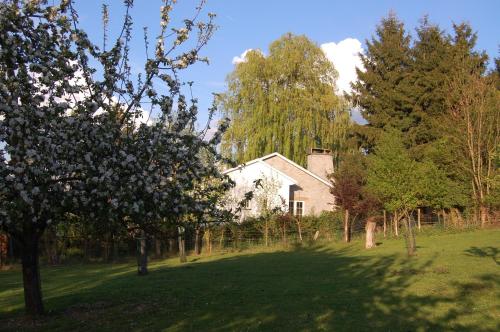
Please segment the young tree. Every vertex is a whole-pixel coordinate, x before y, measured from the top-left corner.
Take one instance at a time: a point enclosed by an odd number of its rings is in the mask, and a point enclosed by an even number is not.
[[[405,219],[408,243],[408,251],[409,255],[413,255],[416,250],[415,240],[410,217],[410,212],[420,205],[423,190],[421,182],[423,168],[415,161],[411,159],[401,140],[401,135],[394,129],[383,133],[378,141],[374,154],[369,157],[369,165],[367,177],[367,185],[370,191],[380,198],[384,204],[384,208],[394,215],[394,222],[396,228],[402,219]]]
[[[344,209],[344,242],[350,242],[351,237],[350,216],[352,216],[361,198],[364,183],[365,171],[363,165],[363,155],[359,154],[349,154],[344,158],[336,172],[331,175],[331,179],[334,184],[332,189],[332,193],[335,197],[335,202]]]
[[[271,175],[269,176],[262,175],[259,187],[254,192],[254,198],[259,215],[264,222],[264,237],[265,245],[268,246],[269,242],[269,232],[271,219],[277,215],[285,212],[286,208],[285,199],[280,195],[279,190],[282,185],[281,181]]]
[[[51,6],[45,1],[24,1],[11,0],[0,3],[0,143],[4,142],[0,150],[0,227],[20,243],[22,250],[22,269],[26,312],[31,315],[43,314],[38,245],[40,238],[47,226],[63,221],[70,214],[89,222],[113,222],[124,227],[130,224],[144,231],[158,222],[176,220],[188,211],[197,211],[203,207],[192,205],[191,192],[197,179],[219,174],[216,167],[204,164],[199,157],[203,149],[220,159],[215,147],[220,141],[221,131],[209,142],[204,141],[202,135],[193,131],[197,110],[195,98],[188,100],[182,95],[178,72],[201,60],[198,53],[210,38],[214,30],[212,13],[206,23],[196,21],[201,8],[197,8],[195,19],[184,21],[185,26],[167,34],[173,2],[167,0],[161,10],[160,33],[157,38],[154,55],[146,60],[144,76],[140,76],[137,83],[131,82],[128,58],[132,22],[128,13],[133,1],[125,1],[127,11],[122,32],[110,50],[101,50],[90,42],[84,31],[78,28],[77,14],[67,0]],[[150,125],[136,123],[144,111],[141,104],[147,100],[159,113],[158,120]],[[185,51],[179,49],[189,38],[189,33],[195,29],[199,33],[193,47]],[[91,57],[102,66],[102,79],[98,81],[96,71],[89,66]],[[152,83],[160,81],[167,87],[167,95],[159,94]]]
[[[488,221],[490,206],[499,204],[491,198],[499,197],[498,176],[498,162],[500,127],[500,92],[495,86],[495,82],[488,77],[483,77],[479,73],[467,71],[453,76],[449,86],[451,91],[455,91],[450,99],[448,108],[450,115],[451,124],[447,132],[456,147],[456,151],[461,161],[457,165],[468,174],[471,180],[472,194],[475,204],[478,209],[481,226],[485,226]]]
[[[237,64],[234,70],[227,78],[228,90],[220,96],[223,113],[231,119],[231,126],[225,134],[222,145],[223,151],[241,163],[261,156],[267,153],[278,152],[301,164],[305,164],[307,150],[314,146],[330,147],[334,152],[342,149],[350,122],[349,115],[346,103],[334,93],[337,74],[332,64],[317,45],[304,36],[296,36],[289,33],[270,44],[268,56],[257,50],[247,52],[244,62]]]
[[[350,242],[351,238],[351,221],[358,217],[367,218],[376,214],[380,204],[374,196],[370,192],[366,190],[367,173],[367,157],[359,152],[353,152],[344,155],[339,168],[329,177],[335,186],[332,189],[332,193],[335,197],[335,202],[344,209],[344,242]]]

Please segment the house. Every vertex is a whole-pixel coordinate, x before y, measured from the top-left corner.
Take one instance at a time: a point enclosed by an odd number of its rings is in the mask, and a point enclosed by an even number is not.
[[[330,191],[333,186],[327,176],[333,172],[333,158],[329,149],[312,149],[307,157],[307,169],[276,152],[250,161],[234,168],[224,171],[236,184],[227,200],[235,204],[243,200],[245,192],[254,191],[253,199],[243,209],[242,218],[249,216],[258,216],[265,209],[271,210],[277,208],[283,211],[288,211],[296,216],[317,215],[324,211],[331,211],[334,207],[334,197]],[[259,187],[254,185],[259,180]]]

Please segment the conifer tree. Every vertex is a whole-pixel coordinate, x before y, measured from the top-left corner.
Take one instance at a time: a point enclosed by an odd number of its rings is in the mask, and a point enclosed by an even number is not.
[[[439,122],[441,118],[446,111],[447,85],[447,79],[452,69],[451,52],[451,42],[449,37],[436,25],[430,23],[427,17],[424,17],[421,24],[417,29],[417,39],[414,44],[411,51],[412,57],[412,64],[410,78],[411,86],[411,96],[414,101],[414,107],[413,111],[415,116],[416,122],[409,132],[409,144],[412,148],[414,156],[420,159],[425,157],[425,150],[429,144],[442,137],[442,132],[439,128]]]
[[[448,35],[436,25],[429,22],[428,18],[424,17],[420,25],[416,30],[417,34],[416,39],[411,50],[412,58],[412,64],[409,75],[412,87],[409,95],[413,101],[413,113],[415,117],[415,122],[408,132],[407,143],[411,156],[417,160],[426,162],[430,171],[434,170],[442,175],[441,180],[448,184],[439,187],[446,189],[433,195],[433,199],[427,201],[425,205],[440,209],[456,207],[463,207],[467,203],[468,181],[466,176],[455,167],[456,161],[456,151],[450,148],[450,143],[445,134],[446,130],[442,128],[450,123],[447,119],[448,115],[446,103],[449,95],[449,78],[456,69],[453,59],[453,44],[452,37]]]
[[[350,97],[354,104],[360,107],[362,115],[369,124],[360,128],[360,134],[364,141],[365,148],[372,149],[375,141],[384,127],[390,126],[404,132],[408,131],[415,121],[412,111],[413,107],[409,91],[409,85],[408,74],[411,63],[410,44],[410,37],[404,29],[404,24],[396,17],[394,13],[390,13],[388,17],[382,20],[376,31],[376,35],[371,41],[367,41],[367,55],[361,55],[364,71],[357,69],[358,80],[353,86],[353,92]]]

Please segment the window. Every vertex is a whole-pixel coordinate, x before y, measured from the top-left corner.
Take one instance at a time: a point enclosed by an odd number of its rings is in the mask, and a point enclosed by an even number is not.
[[[297,218],[301,218],[303,215],[303,205],[304,205],[302,201],[296,201],[295,204],[295,215]]]
[[[248,210],[250,210],[251,209],[250,204],[250,200],[245,200],[244,202],[243,209]]]
[[[294,215],[294,216],[299,218],[303,216],[304,214],[304,202],[302,201],[294,201],[290,200],[289,203],[289,211],[288,209],[289,214]]]

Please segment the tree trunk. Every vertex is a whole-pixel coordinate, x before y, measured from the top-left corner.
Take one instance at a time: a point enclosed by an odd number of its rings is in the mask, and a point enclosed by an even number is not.
[[[112,238],[109,236],[108,235],[105,239],[104,244],[104,262],[108,263],[109,262],[111,261],[111,256],[112,242]]]
[[[8,252],[8,245],[9,239],[7,235],[3,233],[0,232],[0,270],[2,266],[6,265],[7,258]]]
[[[159,259],[162,257],[161,245],[161,242],[159,238],[158,237],[154,237],[155,251],[155,256],[158,260]]]
[[[223,227],[221,227],[221,234],[219,242],[219,246],[220,248],[218,249],[222,250],[224,246],[224,238],[225,228]]]
[[[138,275],[143,276],[148,274],[147,263],[147,249],[146,234],[144,230],[140,230],[140,238],[137,240],[139,241],[138,248]]]
[[[14,240],[12,236],[8,236],[9,241],[8,250],[8,260],[11,262],[13,262],[14,258]]]
[[[480,217],[481,227],[485,227],[485,226],[488,222],[488,207],[485,205],[481,205],[480,208]]]
[[[197,226],[195,230],[195,253],[196,255],[200,255],[202,250],[202,242],[201,231],[199,226]]]
[[[89,261],[90,259],[90,247],[89,240],[90,239],[86,238],[84,240],[84,261]]]
[[[366,237],[365,248],[368,249],[372,248],[376,246],[375,239],[375,233],[376,225],[377,225],[373,217],[369,217],[371,218],[368,218],[365,226],[366,233]]]
[[[174,254],[178,251],[178,246],[175,238],[172,237],[168,239],[169,251],[169,253]]]
[[[384,209],[383,214],[383,232],[384,238],[386,238],[387,228],[387,219],[386,212]]]
[[[399,235],[399,219],[397,213],[394,213],[393,219],[394,221],[394,226],[395,236],[398,237]]]
[[[286,231],[286,223],[284,220],[283,225],[283,245],[286,245],[287,244]]]
[[[238,228],[236,226],[231,228],[231,233],[233,237],[233,246],[236,250],[238,248],[239,242],[239,237]]]
[[[115,235],[113,235],[113,256],[112,260],[115,262],[117,262],[119,259],[119,237]]]
[[[350,232],[349,215],[349,210],[347,209],[345,209],[344,220],[344,241],[346,242],[350,242]]]
[[[50,231],[48,230],[47,229],[43,238],[44,242],[45,256],[46,254],[47,263],[52,265],[51,258],[52,257],[51,250],[51,246],[49,236]]]
[[[25,308],[27,314],[31,316],[43,315],[44,309],[42,299],[41,281],[39,267],[39,236],[35,230],[34,230],[32,225],[25,225],[23,230],[24,236],[22,246],[22,267],[24,292]]]
[[[48,263],[51,265],[59,265],[60,261],[59,257],[58,242],[57,235],[55,231],[50,228],[49,227],[46,231],[45,236],[45,243]]]
[[[266,216],[265,225],[265,235],[264,233],[265,239],[265,246],[267,247],[269,245],[268,240],[269,229],[268,224],[268,220]]]
[[[464,222],[460,212],[457,208],[452,208],[450,212],[454,225],[456,225],[456,227],[462,227],[464,226]]]
[[[208,228],[207,226],[206,231],[204,234],[205,241],[205,245],[207,249],[208,254],[211,254],[212,252],[211,234],[211,231],[209,227]]]
[[[184,228],[181,226],[179,226],[178,229],[178,238],[179,252],[180,262],[183,263],[187,262],[187,259],[185,249],[185,237]]]
[[[303,241],[301,229],[301,224],[299,219],[297,219],[297,225],[298,229],[299,241],[301,242]]]
[[[405,224],[407,232],[406,233],[407,246],[408,256],[412,256],[416,254],[416,245],[415,236],[411,220],[409,215],[407,213],[405,219]]]

